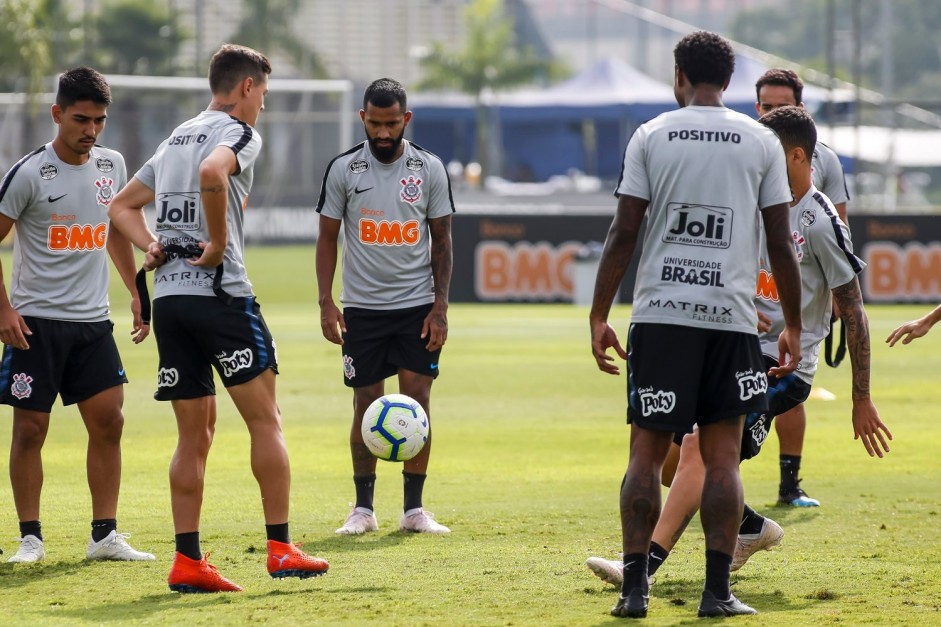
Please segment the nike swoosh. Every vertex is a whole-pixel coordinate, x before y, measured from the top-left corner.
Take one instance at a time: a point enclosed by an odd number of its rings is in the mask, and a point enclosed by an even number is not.
[[[59,200],[67,195],[68,194],[64,194],[56,197],[54,197],[50,195],[47,199],[48,203],[53,203]]]
[[[436,363],[430,364],[430,369],[435,370],[438,368],[438,364]]]
[[[370,190],[374,188],[373,187],[365,188],[361,189],[357,187],[355,188],[354,189],[355,193],[359,194]]]
[[[123,368],[119,370],[117,374],[119,375],[117,376],[124,376],[125,374],[125,368],[124,370]]]

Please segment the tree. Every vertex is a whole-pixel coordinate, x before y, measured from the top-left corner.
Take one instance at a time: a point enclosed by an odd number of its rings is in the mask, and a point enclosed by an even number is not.
[[[294,18],[300,8],[300,0],[242,0],[243,17],[236,32],[231,38],[232,42],[251,47],[269,55],[275,52],[281,52],[287,57],[303,76],[314,78],[328,78],[328,72],[317,54],[293,30]]]
[[[174,63],[181,41],[186,38],[165,4],[146,0],[113,0],[103,7],[95,20],[96,34],[95,58],[88,61],[102,72],[123,74],[173,75]]]
[[[44,82],[52,70],[52,40],[41,4],[30,0],[0,0],[0,53],[4,61],[0,64],[0,85],[5,90],[25,92],[32,97],[41,92],[44,86]]]
[[[475,156],[486,175],[494,165],[488,155],[491,134],[484,99],[486,90],[498,90],[530,83],[559,75],[563,71],[556,65],[538,58],[531,48],[522,48],[516,44],[513,22],[507,17],[502,0],[473,0],[466,9],[466,42],[462,49],[452,51],[439,42],[434,43],[430,51],[420,62],[425,76],[419,85],[419,89],[455,89],[474,96],[476,109],[476,141]]]

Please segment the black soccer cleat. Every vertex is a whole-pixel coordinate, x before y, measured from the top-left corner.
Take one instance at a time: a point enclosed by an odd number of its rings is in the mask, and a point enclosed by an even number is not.
[[[778,505],[785,505],[795,507],[817,507],[820,505],[819,501],[808,496],[804,490],[800,486],[800,480],[799,478],[793,486],[779,486],[779,492]]]
[[[621,594],[616,605],[610,612],[611,616],[626,618],[643,618],[647,616],[648,601],[648,597],[644,590],[639,588],[633,588],[627,596]]]
[[[730,594],[729,599],[724,601],[716,599],[713,593],[704,589],[698,612],[698,617],[722,617],[757,614],[756,610],[738,600],[735,596]]]

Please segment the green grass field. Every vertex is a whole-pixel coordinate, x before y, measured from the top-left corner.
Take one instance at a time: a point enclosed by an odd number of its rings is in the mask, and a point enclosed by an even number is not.
[[[165,580],[174,553],[167,472],[177,433],[170,408],[154,401],[156,344],[130,345],[126,295],[112,291],[116,332],[131,383],[126,388],[123,480],[118,529],[133,533],[132,543],[159,556],[151,563],[86,563],[83,558],[89,531],[90,505],[84,471],[85,433],[75,408],[56,407],[44,452],[45,476],[42,516],[48,558],[39,565],[0,565],[0,624],[177,624],[600,625],[620,622],[607,615],[617,592],[593,577],[583,564],[590,555],[616,556],[621,542],[616,497],[627,459],[624,378],[600,374],[590,356],[586,308],[567,305],[451,305],[450,336],[432,398],[435,445],[424,505],[453,530],[447,538],[406,535],[396,530],[402,503],[400,466],[379,462],[376,502],[381,531],[359,539],[335,536],[354,497],[347,445],[352,396],[342,383],[339,349],[320,337],[312,248],[256,248],[249,251],[248,265],[268,323],[278,342],[282,376],[277,380],[286,436],[292,456],[292,535],[310,552],[331,560],[329,575],[305,581],[269,579],[264,566],[264,528],[257,488],[248,466],[248,433],[223,393],[216,439],[210,456],[202,524],[203,547],[223,573],[247,589],[239,594],[182,596],[168,591]],[[748,502],[785,526],[785,544],[774,552],[761,552],[733,577],[733,592],[760,611],[758,617],[735,619],[744,624],[941,624],[941,424],[938,419],[941,330],[911,345],[889,349],[881,342],[893,327],[928,310],[927,306],[871,307],[874,400],[895,437],[889,457],[871,460],[851,434],[848,363],[836,370],[822,366],[817,383],[839,396],[834,402],[809,401],[810,424],[803,462],[804,486],[823,506],[808,510],[776,509],[777,443],[773,435],[764,454],[742,466]],[[704,545],[697,518],[659,574],[651,599],[649,624],[694,622],[702,585]],[[9,556],[16,548],[17,522],[7,479],[0,480],[0,545]],[[625,332],[629,308],[619,305],[611,318]],[[0,428],[0,450],[9,450],[9,425]]]

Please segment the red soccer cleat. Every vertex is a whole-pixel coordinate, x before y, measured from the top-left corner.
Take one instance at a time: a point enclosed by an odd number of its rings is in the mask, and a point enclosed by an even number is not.
[[[204,593],[242,591],[242,587],[223,577],[214,566],[208,563],[209,552],[205,554],[201,560],[194,560],[181,553],[177,552],[168,579],[169,586],[172,591],[184,593]]]
[[[297,577],[303,579],[323,575],[328,571],[329,565],[327,561],[320,558],[309,556],[302,551],[294,544],[268,540],[267,545],[268,558],[267,563],[267,569],[272,578]]]

